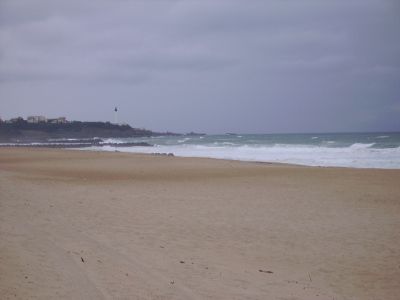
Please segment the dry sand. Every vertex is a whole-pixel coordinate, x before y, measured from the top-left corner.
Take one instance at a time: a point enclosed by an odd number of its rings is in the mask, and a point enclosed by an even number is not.
[[[0,154],[0,299],[308,299],[400,299],[400,170],[370,170],[335,168],[319,168],[212,160],[115,153],[35,149],[2,149]]]

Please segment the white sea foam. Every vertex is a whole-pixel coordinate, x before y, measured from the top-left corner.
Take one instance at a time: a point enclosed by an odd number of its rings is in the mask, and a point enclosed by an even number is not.
[[[233,146],[237,144],[230,142],[229,142],[215,142],[211,145],[220,146],[227,146],[225,145]]]
[[[345,167],[368,168],[377,168],[396,169],[400,168],[400,147],[396,148],[378,149],[370,147],[374,144],[354,144],[348,147],[335,148],[329,147],[305,145],[287,145],[283,144],[270,146],[255,145],[231,146],[199,145],[192,145],[184,144],[182,145],[160,145],[153,147],[119,147],[117,151],[143,153],[151,153],[155,152],[172,153],[176,156],[189,157],[203,157],[234,160],[267,162],[286,163],[313,166],[330,166]],[[116,148],[109,146],[104,147],[93,147],[92,150],[98,150],[115,151]]]
[[[111,143],[114,144],[121,144],[126,142],[122,140],[117,138],[105,138],[107,139],[103,139],[101,143],[102,144],[106,143],[107,144]]]
[[[49,142],[62,141],[70,141],[85,140],[91,140],[89,139],[83,139],[85,138],[80,139],[74,138],[56,138],[52,139],[48,139]]]
[[[390,137],[386,135],[383,135],[375,137],[381,139],[388,138]]]
[[[184,138],[179,140],[178,139],[178,143],[185,143],[185,142],[190,140],[192,138]]]
[[[350,148],[353,149],[364,149],[372,147],[372,146],[376,144],[374,143],[365,144],[361,143],[355,143],[351,145]]]

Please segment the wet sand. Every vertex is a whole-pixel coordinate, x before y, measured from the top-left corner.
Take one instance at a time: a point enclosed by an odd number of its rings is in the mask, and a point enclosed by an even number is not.
[[[118,153],[107,153],[52,149],[15,149],[1,148],[0,153],[0,299],[292,299],[400,299],[400,170],[385,170],[307,167]]]

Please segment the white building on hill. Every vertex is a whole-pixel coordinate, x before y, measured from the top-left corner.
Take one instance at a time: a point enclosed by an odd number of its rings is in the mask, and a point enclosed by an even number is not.
[[[67,123],[66,117],[61,117],[53,119],[48,119],[47,121],[48,123],[59,124]]]
[[[47,121],[46,117],[42,116],[28,116],[27,118],[27,122],[30,123],[34,123],[47,122]]]

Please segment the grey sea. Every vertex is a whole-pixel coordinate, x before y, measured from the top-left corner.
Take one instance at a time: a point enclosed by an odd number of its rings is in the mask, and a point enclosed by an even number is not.
[[[119,143],[118,151],[142,153],[172,153],[176,156],[189,157],[203,157],[234,160],[267,162],[286,163],[313,166],[323,166],[400,169],[400,132],[384,132],[382,133],[367,133],[285,134],[237,134],[233,133],[218,135],[196,135],[166,136],[142,138],[110,139],[104,139],[104,143]],[[144,142],[154,145],[154,147],[124,147],[123,143]],[[97,150],[116,151],[114,147],[104,146],[106,147],[92,147],[88,150]]]

